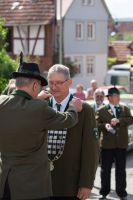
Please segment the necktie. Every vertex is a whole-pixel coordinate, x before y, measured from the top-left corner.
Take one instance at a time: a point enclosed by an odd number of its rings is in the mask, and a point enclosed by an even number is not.
[[[61,104],[56,103],[57,111],[60,111],[61,105]]]
[[[119,118],[120,110],[119,112],[119,107],[118,106],[114,106],[115,108],[116,114],[116,118]]]

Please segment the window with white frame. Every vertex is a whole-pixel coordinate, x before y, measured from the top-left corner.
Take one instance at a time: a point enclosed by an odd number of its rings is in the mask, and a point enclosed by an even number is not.
[[[93,56],[87,56],[86,59],[86,64],[87,74],[93,74],[94,73],[95,63],[95,57]]]
[[[80,56],[75,56],[74,59],[74,63],[76,74],[80,74],[81,72],[81,67],[82,57]]]
[[[90,40],[94,40],[95,38],[95,23],[93,22],[89,22],[87,26],[87,38]]]
[[[75,36],[77,40],[82,40],[83,38],[83,23],[79,22],[77,22],[75,26]]]
[[[89,6],[93,6],[94,4],[94,0],[82,0],[82,5],[84,5],[87,6],[85,5]]]

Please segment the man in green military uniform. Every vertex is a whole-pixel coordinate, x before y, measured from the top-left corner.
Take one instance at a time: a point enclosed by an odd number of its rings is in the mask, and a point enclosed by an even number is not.
[[[120,94],[118,89],[114,87],[112,87],[112,88],[108,90],[108,95],[107,95],[109,102],[110,103],[106,105],[101,108],[97,111],[96,116],[97,121],[100,134],[101,156],[101,187],[100,194],[102,195],[101,199],[106,199],[106,197],[109,193],[110,191],[110,187],[111,171],[112,163],[115,162],[116,178],[116,192],[118,196],[119,196],[121,200],[126,200],[127,198],[126,185],[126,170],[125,172],[126,164],[126,151],[128,144],[128,125],[132,124],[133,122],[133,118],[131,115],[129,108],[124,105],[120,104]]]
[[[13,73],[13,76],[16,80],[16,91],[9,96],[3,95],[0,96],[0,148],[2,163],[2,169],[0,180],[0,199],[13,200],[47,199],[51,194],[51,183],[49,165],[47,153],[47,129],[54,129],[70,127],[74,126],[78,120],[76,109],[81,106],[80,102],[76,100],[72,100],[69,107],[68,111],[66,113],[62,113],[54,111],[53,109],[49,107],[46,101],[37,100],[36,98],[42,86],[46,86],[47,82],[45,78],[41,76],[38,65],[34,63],[29,63],[21,62],[18,71]]]
[[[93,110],[87,103],[83,102],[83,107],[82,111],[78,114],[79,122],[72,128],[65,129],[59,130],[52,130],[52,127],[50,128],[48,138],[48,153],[51,166],[53,196],[52,199],[61,200],[69,199],[73,200],[80,199],[84,200],[89,197],[94,183],[95,175],[98,163],[99,153],[99,149],[97,135],[97,131],[95,117]],[[72,83],[70,76],[69,68],[62,65],[58,64],[53,66],[49,69],[48,76],[48,82],[50,91],[53,96],[50,100],[50,106],[54,109],[60,109],[61,113],[67,110],[70,103],[71,99],[73,99],[73,95],[69,93],[69,89]],[[56,134],[59,133],[59,135]]]

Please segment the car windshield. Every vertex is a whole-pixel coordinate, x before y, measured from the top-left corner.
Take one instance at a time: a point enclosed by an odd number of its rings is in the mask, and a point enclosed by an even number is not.
[[[120,85],[127,86],[129,83],[128,77],[126,76],[112,76],[111,79],[111,84],[114,85]]]

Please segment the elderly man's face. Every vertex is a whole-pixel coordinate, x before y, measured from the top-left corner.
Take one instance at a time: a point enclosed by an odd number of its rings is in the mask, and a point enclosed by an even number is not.
[[[95,95],[95,100],[98,105],[101,105],[103,103],[104,99],[104,95],[102,93],[98,93],[96,94]]]
[[[59,97],[63,96],[64,97],[68,95],[70,86],[71,86],[72,82],[70,79],[66,79],[64,75],[65,74],[59,73],[54,73],[49,76],[48,77],[48,84],[50,89],[50,93],[55,97]]]

